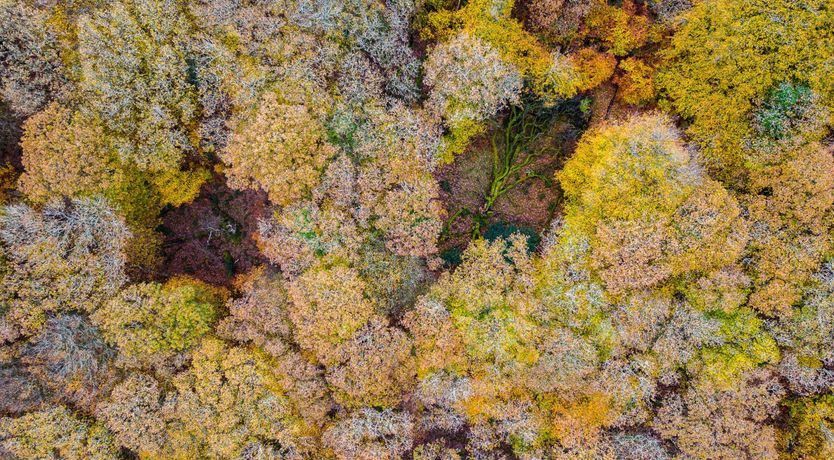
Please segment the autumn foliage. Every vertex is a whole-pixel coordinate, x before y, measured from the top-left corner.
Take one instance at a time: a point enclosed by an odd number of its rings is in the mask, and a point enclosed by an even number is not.
[[[0,459],[226,459],[439,460],[830,459],[834,454],[834,79],[834,7],[829,0],[0,0]]]

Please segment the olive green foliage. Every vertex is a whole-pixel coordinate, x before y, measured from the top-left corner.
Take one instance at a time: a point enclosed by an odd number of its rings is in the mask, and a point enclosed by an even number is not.
[[[92,319],[101,330],[105,339],[118,347],[122,360],[129,365],[147,365],[162,361],[171,354],[186,351],[198,343],[199,339],[210,331],[217,314],[217,309],[223,298],[223,291],[196,281],[174,277],[163,285],[152,283],[131,285],[123,290],[92,315]]]

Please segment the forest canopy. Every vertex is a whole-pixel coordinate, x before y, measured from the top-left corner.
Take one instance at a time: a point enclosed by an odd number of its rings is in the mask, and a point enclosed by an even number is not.
[[[461,460],[829,460],[834,451],[834,1],[819,0],[0,0],[0,459]]]

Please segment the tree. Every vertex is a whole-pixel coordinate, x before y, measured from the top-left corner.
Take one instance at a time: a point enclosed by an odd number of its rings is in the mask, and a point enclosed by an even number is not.
[[[70,460],[93,459],[117,459],[117,449],[109,432],[98,423],[90,423],[76,416],[63,406],[53,406],[15,418],[0,418],[0,445],[18,458],[25,460],[46,459],[66,459]]]
[[[217,309],[225,299],[224,291],[201,282],[185,278],[173,278],[163,285],[155,283],[143,283],[129,286],[111,299],[92,315],[92,319],[101,330],[105,339],[118,347],[121,363],[130,367],[164,366],[166,360],[197,345],[201,337],[210,332],[217,315]]]
[[[621,8],[602,2],[597,2],[587,15],[585,22],[587,29],[586,35],[597,39],[616,56],[625,56],[635,49],[645,44],[648,35],[649,23],[648,18],[635,14],[635,2],[631,0],[625,0]]]
[[[788,428],[780,434],[780,454],[789,459],[825,459],[834,453],[834,444],[831,437],[831,425],[834,421],[834,399],[830,394],[816,397],[800,398],[789,400],[785,404],[789,412]]]
[[[527,253],[525,237],[515,234],[509,242],[499,239],[492,243],[482,240],[474,240],[465,253],[462,265],[453,273],[442,278],[434,285],[429,298],[441,302],[451,313],[450,319],[460,335],[466,351],[467,365],[478,375],[477,368],[494,366],[508,372],[518,371],[518,367],[535,362],[534,344],[539,332],[534,318],[536,305],[525,298],[525,277],[531,268]]]
[[[834,283],[834,268],[831,261],[827,261],[813,277],[811,285],[804,289],[801,303],[793,307],[789,315],[785,315],[771,325],[775,339],[785,351],[779,369],[780,373],[785,377],[792,391],[800,395],[806,395],[825,392],[834,387],[834,373],[829,368],[834,358],[834,348],[831,344],[834,336]]]
[[[750,299],[750,305],[765,315],[776,317],[789,314],[791,305],[799,301],[802,289],[832,247],[831,232],[831,214],[834,207],[834,165],[831,161],[831,149],[814,143],[809,144],[781,163],[757,172],[751,181],[753,191],[742,198],[752,228],[751,241],[746,253],[751,257],[750,274],[755,290]]]
[[[649,6],[661,22],[668,24],[674,24],[679,21],[679,17],[693,6],[693,0],[650,0]]]
[[[553,306],[545,317],[566,325],[589,340],[601,361],[599,369],[587,368],[578,380],[585,383],[572,397],[564,390],[548,396],[556,425],[556,437],[563,447],[582,445],[580,440],[598,436],[600,427],[640,425],[650,419],[658,377],[663,384],[678,383],[681,370],[722,391],[734,385],[742,374],[779,359],[779,350],[760,319],[745,305],[748,282],[738,264],[748,241],[747,225],[737,201],[721,184],[707,178],[663,117],[642,116],[622,125],[611,125],[586,134],[558,177],[567,198],[564,220],[538,269],[542,273],[539,287],[544,303]]]
[[[115,370],[112,362],[115,357],[115,350],[108,347],[95,327],[82,315],[71,313],[49,318],[40,332],[23,348],[21,361],[26,365],[28,370],[46,387],[57,393],[62,402],[84,408],[90,408],[110,389],[115,379]]]
[[[100,162],[117,162],[118,166],[112,187],[105,194],[118,205],[137,234],[146,235],[157,225],[156,219],[163,206],[169,204],[177,206],[193,199],[208,176],[208,172],[186,160],[199,157],[196,127],[198,111],[195,88],[189,79],[194,70],[189,62],[188,34],[192,33],[192,27],[178,0],[124,0],[91,12],[79,19],[77,52],[80,63],[80,109],[85,124],[100,125],[101,135],[87,144],[101,146],[105,152],[86,151],[85,157]],[[152,238],[142,238],[144,244],[152,244]],[[140,247],[130,252],[141,254]],[[70,171],[80,166],[70,165]]]
[[[236,281],[241,294],[239,298],[228,300],[227,305],[230,314],[217,325],[216,332],[222,337],[234,340],[243,344],[253,344],[271,356],[275,377],[285,389],[287,397],[298,407],[303,418],[311,425],[319,426],[323,424],[333,404],[320,366],[299,351],[292,333],[293,325],[289,318],[289,300],[282,277],[278,274],[264,267],[259,267],[240,277]]]
[[[325,1],[314,5],[309,2],[281,1],[264,2],[251,0],[236,2],[201,0],[187,3],[191,16],[201,19],[194,24],[197,29],[193,42],[194,73],[202,112],[199,129],[206,151],[219,154],[226,148],[232,130],[247,118],[264,94],[276,87],[285,88],[288,81],[323,82],[332,79],[344,51],[333,41],[318,36],[309,22],[300,25],[297,16],[310,9],[320,7],[330,12],[344,12],[344,8],[330,9]]]
[[[539,347],[540,355],[537,361],[527,375],[528,380],[527,385],[530,390],[540,393],[557,393],[568,399],[573,399],[578,397],[584,392],[584,388],[596,372],[598,364],[597,350],[582,337],[564,328],[554,326]]]
[[[679,306],[674,304],[673,300],[662,294],[647,290],[635,293],[623,301],[614,305],[614,309],[611,313],[611,323],[617,334],[616,346],[612,352],[616,355],[624,355],[645,352],[653,346],[672,316],[674,312]]]
[[[36,410],[44,405],[48,391],[42,387],[36,378],[26,370],[25,366],[14,362],[4,362],[0,370],[0,410],[6,415],[22,415],[28,412]]]
[[[53,100],[62,100],[69,97],[72,89],[70,72],[65,63],[65,50],[62,45],[59,33],[52,26],[48,13],[22,1],[14,0],[4,0],[0,5],[0,66],[0,91],[4,99],[18,116],[26,117],[36,112]]]
[[[736,200],[719,184],[705,177],[665,117],[649,115],[631,119],[627,124],[609,126],[587,134],[581,140],[574,155],[557,175],[567,198],[563,239],[571,232],[579,232],[589,239],[592,268],[602,280],[611,294],[618,296],[629,290],[656,286],[673,277],[686,274],[719,270],[738,261],[747,241],[747,229]]]
[[[819,96],[807,85],[781,82],[761,101],[757,103],[752,115],[753,119],[752,125],[755,131],[755,138],[747,142],[747,147],[755,152],[747,158],[756,165],[775,163],[784,157],[785,153],[809,143],[813,143],[824,136],[830,115],[826,106],[822,104]]]
[[[664,460],[673,458],[664,447],[661,440],[655,434],[646,434],[616,433],[608,439],[615,453],[616,458],[626,460]]]
[[[715,335],[718,340],[699,350],[696,358],[687,362],[687,372],[692,375],[698,375],[714,389],[723,390],[733,387],[744,374],[767,364],[778,364],[780,357],[780,351],[774,339],[764,327],[764,323],[750,308],[744,307],[730,313],[715,311],[708,314],[709,319],[718,320],[719,327]]]
[[[434,441],[416,446],[413,453],[413,460],[459,460],[462,458],[458,450],[453,448],[447,447],[440,441]]]
[[[362,248],[358,255],[360,259],[357,263],[360,273],[367,285],[370,296],[378,301],[377,311],[391,317],[398,317],[412,307],[418,296],[429,283],[430,276],[427,265],[433,265],[437,259],[430,259],[428,263],[418,257],[398,256],[387,251],[380,247],[382,243],[371,243]]]
[[[375,0],[352,0],[340,3],[336,6],[330,2],[323,2],[311,4],[306,2],[291,2],[288,16],[294,24],[317,34],[323,34],[328,40],[341,39],[348,46],[366,55],[373,66],[379,68],[386,91],[395,97],[413,101],[419,92],[416,86],[419,65],[409,43],[409,27],[417,6],[413,1],[398,1],[386,3]]]
[[[593,0],[545,0],[528,4],[529,12],[529,20],[532,26],[536,31],[540,31],[561,41],[568,41],[577,34],[585,18],[593,6]]]
[[[171,454],[165,456],[182,458],[209,457],[235,458],[251,450],[260,451],[267,457],[282,457],[297,458],[315,447],[316,427],[308,426],[286,396],[272,372],[269,362],[262,354],[243,348],[229,346],[218,340],[206,338],[194,353],[191,368],[175,377],[173,383],[176,390],[176,419],[169,428]]]
[[[757,117],[756,101],[764,101],[772,91],[778,100],[779,88],[792,82],[806,87],[818,95],[820,106],[830,109],[834,88],[824,76],[828,73],[828,59],[834,47],[831,24],[834,17],[826,2],[817,0],[800,4],[789,1],[765,1],[735,2],[723,0],[710,0],[695,3],[691,10],[681,16],[682,24],[673,37],[669,48],[663,52],[665,63],[657,75],[658,86],[678,113],[692,121],[687,133],[703,148],[706,164],[718,174],[718,178],[729,183],[743,185],[747,165],[761,162],[759,151],[745,149],[746,141],[757,137],[756,120],[769,124],[773,103],[766,103]],[[746,59],[733,59],[736,55]]]
[[[331,258],[349,260],[360,251],[365,236],[353,216],[350,208],[354,204],[355,190],[355,170],[347,157],[341,157],[328,166],[323,189],[325,198],[321,203],[305,201],[283,209],[271,218],[259,221],[258,240],[265,256],[281,268],[285,275],[295,277],[316,264],[320,258]]]
[[[338,360],[338,347],[369,321],[374,311],[374,302],[366,296],[366,285],[355,269],[337,265],[332,267],[319,267],[308,270],[287,287],[292,304],[288,314],[294,326],[295,337],[301,347],[313,353],[319,361],[326,365]]]
[[[328,367],[326,378],[334,393],[334,398],[342,405],[348,407],[393,407],[400,403],[404,394],[408,392],[414,381],[414,363],[411,354],[411,342],[404,332],[394,327],[386,326],[381,318],[374,318],[367,325],[360,329],[346,342],[340,346],[337,352],[337,363]]]
[[[709,384],[696,383],[681,396],[675,394],[663,402],[653,426],[664,439],[673,440],[683,453],[698,458],[730,459],[735,458],[777,458],[776,445],[776,431],[772,423],[778,409],[778,403],[785,392],[767,369],[758,369],[747,374],[738,387],[728,390],[717,390]]]
[[[30,201],[39,204],[62,197],[82,198],[101,195],[108,199],[118,214],[124,217],[133,235],[125,250],[130,268],[152,268],[159,237],[153,230],[159,223],[159,215],[165,205],[178,206],[192,199],[197,193],[207,174],[204,170],[167,170],[151,173],[139,169],[134,165],[122,162],[106,144],[105,129],[98,119],[53,103],[26,120],[21,144],[23,152],[22,162],[25,169],[18,186]]]
[[[536,95],[547,101],[552,102],[575,94],[577,82],[573,66],[557,53],[552,53],[531,34],[523,29],[522,25],[512,17],[515,2],[511,0],[499,3],[495,3],[488,0],[474,0],[457,10],[441,9],[429,13],[426,18],[426,25],[421,31],[425,38],[437,39],[446,43],[463,32],[484,42],[497,50],[503,60],[516,68]]]
[[[609,311],[608,298],[602,283],[593,272],[590,260],[590,242],[588,236],[577,232],[572,232],[565,227],[563,219],[556,218],[545,236],[542,256],[534,264],[536,270],[535,283],[536,294],[543,304],[548,306],[543,315],[545,320],[562,325],[572,330],[587,334],[594,344],[605,348],[611,348],[610,331],[609,325],[599,320]]]
[[[318,184],[325,165],[335,154],[335,150],[325,139],[325,132],[314,111],[310,110],[303,100],[296,100],[291,96],[285,96],[273,91],[267,91],[262,97],[255,112],[236,129],[226,150],[221,156],[229,166],[226,172],[229,183],[234,188],[263,188],[268,194],[271,201],[281,207],[307,197]]]
[[[689,155],[667,117],[650,115],[631,119],[627,124],[616,124],[587,133],[580,142],[574,155],[557,175],[571,206],[566,212],[566,221],[570,222],[575,214],[578,223],[587,229],[603,219],[618,220],[635,220],[647,212],[662,214],[672,211],[683,202],[695,187],[699,179],[698,172],[690,162]]]
[[[462,403],[472,395],[471,379],[465,376],[456,375],[449,371],[439,371],[422,376],[414,392],[414,398],[418,404],[419,426],[423,431],[440,430],[450,433],[454,433],[465,427],[467,421],[465,416],[459,409]]]
[[[624,103],[635,105],[642,105],[651,102],[654,98],[655,90],[653,76],[654,69],[641,60],[634,58],[628,58],[619,63],[619,67],[624,73],[617,81],[619,91],[617,95]]]
[[[173,387],[167,387],[149,375],[134,373],[115,388],[109,399],[100,406],[96,413],[113,430],[118,441],[138,453],[141,458],[191,458],[198,457],[221,458],[251,458],[308,458],[317,449],[318,425],[307,423],[309,414],[300,412],[312,405],[287,397],[283,387],[286,377],[264,353],[228,345],[217,339],[206,338],[194,353],[191,367],[175,376],[172,381]]]
[[[724,341],[720,334],[721,324],[720,320],[705,315],[684,302],[675,306],[674,310],[668,321],[662,326],[662,331],[652,345],[651,350],[657,358],[657,382],[664,385],[671,385],[679,382],[688,363],[698,357],[698,350],[702,348],[719,346]]]
[[[389,409],[381,411],[368,408],[363,408],[337,421],[324,432],[322,440],[324,446],[331,450],[337,459],[342,460],[354,459],[369,460],[373,459],[390,460],[398,459],[411,448],[413,442],[412,433],[413,422],[407,413],[398,413]]]
[[[173,377],[172,388],[165,390],[153,377],[143,374],[132,374],[114,390],[109,400],[102,404],[97,413],[114,431],[119,442],[135,450],[143,458],[236,458],[254,455],[258,458],[308,458],[316,447],[317,427],[306,424],[295,407],[286,397],[268,358],[261,353],[243,348],[230,346],[217,339],[206,338],[194,353],[190,368]]]
[[[95,12],[82,18],[79,27],[78,43],[81,66],[81,89],[85,104],[104,123],[107,144],[123,162],[133,164],[145,171],[176,170],[195,149],[192,130],[199,112],[195,88],[189,80],[188,36],[194,30],[179,0],[125,0],[112,3],[104,10]]]
[[[118,444],[134,451],[142,458],[146,458],[160,455],[167,441],[165,400],[157,380],[147,374],[133,373],[114,388],[108,399],[102,402],[96,409],[96,415],[113,433]]]
[[[496,115],[498,111],[508,104],[519,104],[522,81],[519,71],[510,64],[504,61],[493,47],[476,37],[462,33],[449,41],[439,44],[431,51],[425,65],[425,83],[432,88],[427,104],[430,111],[442,117],[451,131],[447,139],[448,145],[444,160],[451,163],[453,155],[461,152],[471,136],[484,130],[484,122]]]
[[[279,265],[287,276],[294,277],[321,260],[344,260],[361,271],[373,291],[389,293],[380,301],[397,303],[396,297],[407,293],[423,276],[424,258],[429,258],[429,265],[437,251],[437,241],[444,212],[439,197],[439,187],[432,174],[433,148],[421,142],[435,138],[418,124],[421,119],[408,110],[388,112],[377,106],[369,111],[370,120],[362,120],[372,126],[336,127],[338,136],[350,136],[355,140],[343,141],[345,151],[326,167],[320,185],[315,189],[311,200],[305,200],[281,209],[270,218],[260,222],[258,239],[266,256]]]
[[[581,83],[579,87],[581,91],[592,89],[604,83],[610,79],[614,73],[617,66],[617,58],[610,53],[597,51],[596,49],[589,47],[585,47],[570,56],[581,78]]]
[[[507,241],[499,239],[491,243],[481,240],[474,240],[464,254],[462,263],[453,273],[444,273],[413,311],[406,315],[405,322],[415,339],[419,395],[426,423],[453,428],[461,417],[471,425],[479,424],[486,438],[477,437],[473,449],[486,452],[505,442],[517,454],[533,454],[551,439],[569,443],[569,437],[592,436],[612,420],[608,410],[609,400],[588,382],[597,371],[597,350],[581,337],[546,321],[546,309],[533,294],[534,267],[523,236],[516,234]]]
[[[113,178],[113,169],[115,165],[103,154],[101,142],[103,135],[102,127],[91,120],[85,120],[79,113],[75,113],[53,102],[40,112],[27,119],[21,144],[23,155],[22,161],[25,171],[20,179],[19,188],[30,200],[40,203],[56,197],[67,196],[82,196],[101,192],[107,189]]]
[[[0,218],[0,236],[11,271],[1,280],[9,309],[5,313],[7,322],[24,334],[34,334],[44,324],[46,312],[73,311],[92,312],[117,292],[125,280],[125,259],[124,250],[129,234],[124,223],[109,206],[106,200],[99,198],[50,201],[40,212],[22,203],[5,207]]]
[[[403,321],[414,340],[418,377],[422,383],[431,375],[439,371],[449,370],[453,371],[465,369],[466,361],[463,339],[460,332],[456,329],[451,319],[451,313],[441,300],[421,297],[413,309],[405,314]]]
[[[240,275],[235,282],[241,294],[238,298],[230,299],[227,303],[229,315],[218,323],[216,330],[220,335],[242,343],[253,343],[275,357],[285,354],[292,338],[292,324],[288,315],[288,297],[283,279],[280,274],[261,266],[244,275]]]
[[[363,227],[372,226],[381,232],[387,249],[398,256],[430,258],[437,253],[436,241],[440,233],[445,212],[440,199],[440,188],[433,174],[440,159],[440,133],[436,122],[423,112],[414,110],[402,104],[392,102],[388,107],[367,103],[364,108],[367,121],[356,133],[358,141],[352,152],[361,159],[356,175],[356,191],[360,210],[357,217]],[[330,181],[339,180],[331,176]]]
[[[281,279],[259,270],[243,280],[247,295],[230,306],[231,315],[217,328],[221,333],[230,335],[238,340],[258,344],[274,357],[273,364],[289,398],[296,404],[306,409],[305,417],[322,421],[330,405],[321,371],[316,369],[315,364],[324,364],[323,375],[335,400],[345,407],[378,406],[394,406],[400,402],[413,380],[414,371],[410,340],[401,330],[384,324],[384,319],[375,315],[372,310],[351,310],[347,307],[372,308],[373,304],[364,297],[363,280],[352,270],[337,266],[332,268],[314,268],[304,273],[290,284],[286,292]],[[297,351],[296,342],[303,350],[313,352],[309,355]]]
[[[463,151],[472,137],[484,132],[482,121],[491,117],[505,104],[516,101],[522,85],[526,84],[537,97],[550,104],[575,94],[583,79],[569,59],[557,52],[551,52],[511,16],[515,1],[496,3],[486,0],[468,1],[461,9],[439,9],[426,14],[425,26],[421,31],[425,38],[439,40],[426,63],[426,81],[438,95],[430,96],[429,105],[435,112],[444,116],[449,129],[444,146],[444,161],[451,162],[454,155]]]

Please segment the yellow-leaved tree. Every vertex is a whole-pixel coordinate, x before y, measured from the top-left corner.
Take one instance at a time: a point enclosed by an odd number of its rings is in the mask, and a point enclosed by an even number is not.
[[[834,83],[829,77],[832,71],[831,56],[834,50],[834,13],[828,0],[793,1],[789,0],[753,0],[740,2],[731,0],[704,0],[682,15],[682,24],[672,38],[668,48],[662,52],[664,62],[657,76],[657,83],[672,109],[691,121],[687,133],[702,147],[707,165],[724,181],[736,185],[743,184],[745,169],[768,161],[757,138],[787,136],[788,125],[815,113],[807,123],[831,123],[830,115],[809,106],[816,105],[830,110],[834,104]]]

